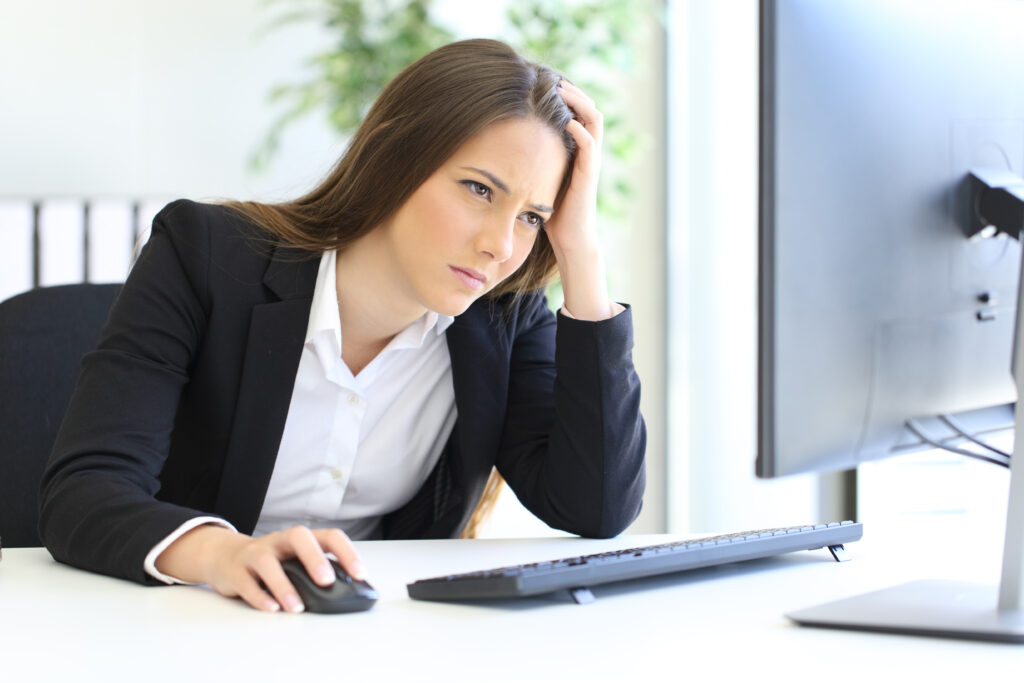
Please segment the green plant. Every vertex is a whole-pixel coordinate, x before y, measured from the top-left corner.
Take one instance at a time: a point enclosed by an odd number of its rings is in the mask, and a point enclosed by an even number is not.
[[[290,0],[287,13],[274,18],[276,26],[298,21],[316,21],[336,35],[336,42],[327,50],[311,56],[308,63],[312,74],[309,80],[301,83],[275,86],[270,93],[270,102],[285,105],[284,112],[274,121],[261,147],[252,158],[253,168],[264,168],[279,148],[281,134],[295,120],[318,111],[324,112],[334,129],[345,138],[356,129],[383,86],[403,68],[428,52],[455,39],[453,34],[433,21],[429,13],[430,0]]]

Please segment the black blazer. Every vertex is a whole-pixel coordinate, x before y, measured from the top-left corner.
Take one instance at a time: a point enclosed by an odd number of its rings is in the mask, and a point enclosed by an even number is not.
[[[56,559],[98,572],[154,584],[142,567],[147,552],[184,522],[200,514],[218,515],[249,534],[258,520],[279,446],[307,326],[319,260],[273,245],[261,231],[228,208],[179,200],[167,206],[155,217],[152,234],[112,310],[97,348],[84,357],[81,373],[41,483],[40,537]],[[478,300],[447,329],[458,421],[437,465],[413,499],[383,519],[385,539],[456,537],[467,523],[494,464],[524,505],[548,525],[585,536],[606,537],[620,533],[639,513],[644,485],[645,428],[639,410],[639,382],[631,362],[632,330],[630,311],[598,323],[553,316],[539,293],[513,301]]]

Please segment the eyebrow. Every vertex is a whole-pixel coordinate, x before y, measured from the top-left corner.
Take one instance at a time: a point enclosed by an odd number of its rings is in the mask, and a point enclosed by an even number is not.
[[[506,194],[510,193],[508,186],[496,176],[488,171],[479,168],[466,166],[461,168],[479,173],[489,179],[492,183]],[[535,204],[529,204],[530,208],[543,213],[553,214],[553,207]]]

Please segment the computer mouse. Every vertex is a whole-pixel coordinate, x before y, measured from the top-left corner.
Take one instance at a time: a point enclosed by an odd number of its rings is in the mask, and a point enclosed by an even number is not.
[[[373,607],[379,597],[377,591],[366,581],[352,579],[336,560],[328,558],[336,576],[336,580],[329,586],[321,586],[311,578],[297,557],[282,561],[282,567],[303,603],[307,612],[331,614],[364,611]]]

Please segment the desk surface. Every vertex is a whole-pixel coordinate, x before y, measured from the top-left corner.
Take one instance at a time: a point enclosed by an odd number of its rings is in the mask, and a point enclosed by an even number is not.
[[[672,537],[638,536],[602,541],[578,539],[363,542],[357,544],[382,599],[372,611],[350,615],[264,614],[217,595],[205,587],[145,587],[56,564],[43,549],[6,549],[0,567],[0,677],[8,681],[53,680],[247,681],[402,680],[489,681],[692,680],[712,674],[716,680],[837,680],[884,681],[906,676],[930,681],[1008,680],[1024,669],[1024,647],[800,628],[783,618],[786,611],[918,578],[947,578],[996,581],[999,551],[959,553],[919,545],[874,542],[868,528],[863,540],[849,547],[853,561],[836,564],[824,550],[596,588],[596,603],[579,606],[565,594],[483,604],[442,604],[408,600],[404,584],[417,578],[658,542]]]

